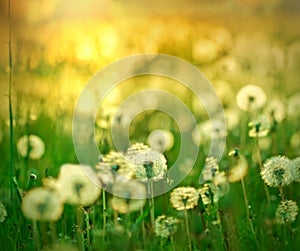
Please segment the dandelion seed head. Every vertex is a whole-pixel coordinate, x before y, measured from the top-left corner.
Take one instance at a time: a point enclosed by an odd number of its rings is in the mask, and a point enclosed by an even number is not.
[[[97,176],[100,184],[103,189],[110,188],[111,188],[115,180],[115,176],[113,171],[110,165],[101,161],[96,165],[95,170]]]
[[[254,85],[246,85],[239,90],[236,96],[236,101],[237,105],[241,110],[246,111],[251,111],[256,110],[261,108],[265,105],[266,101],[266,96],[264,90],[258,86]]]
[[[204,184],[203,186],[198,189],[199,194],[204,205],[208,205],[211,204],[213,196],[213,194],[208,184]]]
[[[43,221],[55,221],[59,219],[62,214],[63,210],[63,202],[61,196],[54,190],[47,188],[34,188],[27,193],[24,197],[22,201],[22,210],[25,217],[32,220]]]
[[[129,149],[129,150],[126,155],[127,160],[133,165],[135,166],[135,174],[136,178],[142,180],[142,181],[146,181],[150,179],[156,180],[165,179],[165,175],[167,171],[166,159],[163,154],[162,154],[157,151],[153,150],[150,148],[146,148],[142,145],[142,150],[135,150]]]
[[[199,146],[212,139],[222,139],[227,136],[228,133],[226,127],[225,129],[224,124],[222,121],[218,120],[209,120],[202,122],[197,125],[192,132],[192,138],[194,143]]]
[[[158,236],[165,238],[167,238],[175,234],[178,228],[179,220],[173,217],[168,217],[164,215],[160,215],[162,216],[157,217],[155,221],[155,234]]]
[[[229,172],[228,178],[229,182],[235,182],[239,181],[244,178],[247,174],[248,170],[248,164],[246,160],[243,156],[240,156],[238,160],[237,161],[236,165],[231,168]]]
[[[227,179],[226,175],[224,171],[220,172],[217,172],[212,181],[212,183],[216,185],[217,186],[227,183]]]
[[[39,159],[44,155],[45,149],[45,145],[42,139],[39,137],[35,135],[28,135],[30,136],[25,135],[19,139],[17,143],[17,148],[19,153],[22,157],[26,157],[29,156],[29,158],[34,159]]]
[[[276,211],[275,217],[275,221],[280,224],[291,223],[295,221],[298,213],[298,209],[297,203],[291,200],[287,200],[281,202]]]
[[[118,152],[110,151],[104,158],[103,156],[102,162],[107,164],[107,165],[111,167],[112,170],[120,175],[129,179],[133,178],[135,172],[134,165],[131,164],[122,153]]]
[[[122,214],[128,213],[134,211],[139,211],[144,205],[146,201],[144,198],[146,198],[146,189],[144,185],[140,181],[136,180],[130,180],[130,181],[119,178],[115,183],[112,190],[115,195],[111,200],[111,204],[112,208],[120,213],[124,213]]]
[[[264,182],[269,186],[273,187],[284,186],[288,185],[293,181],[293,177],[289,166],[290,165],[290,161],[287,157],[283,156],[275,156],[268,159],[264,162],[263,167],[261,171],[261,175]]]
[[[196,189],[192,187],[177,187],[179,188],[175,188],[171,193],[170,197],[170,201],[173,207],[177,210],[185,210],[194,208],[198,203],[199,195]]]
[[[126,155],[128,156],[133,155],[142,151],[147,151],[152,149],[148,146],[142,143],[136,143],[132,145],[127,149],[127,151]]]
[[[161,152],[161,153],[169,150],[173,147],[174,143],[174,138],[173,134],[169,131],[163,130],[155,130],[151,132],[148,138],[149,143],[152,149],[157,151]]]
[[[249,125],[250,129],[248,133],[249,137],[254,138],[259,138],[266,137],[269,133],[271,125],[271,124],[268,117],[266,116],[259,116],[256,120],[249,122],[248,127]]]
[[[88,166],[69,164],[65,164],[61,167],[58,179],[56,183],[57,190],[60,194],[64,201],[69,204],[80,205],[87,206],[93,204],[99,196],[101,191],[100,187],[100,183],[94,171]]]
[[[218,161],[217,159],[211,156],[209,158],[208,156],[205,160],[204,166],[199,179],[200,184],[202,184],[209,181],[212,181],[215,175],[219,172],[219,168]]]
[[[267,105],[265,109],[265,113],[277,122],[279,123],[283,121],[286,117],[286,110],[285,106],[282,101],[281,101],[278,99],[272,99]]]

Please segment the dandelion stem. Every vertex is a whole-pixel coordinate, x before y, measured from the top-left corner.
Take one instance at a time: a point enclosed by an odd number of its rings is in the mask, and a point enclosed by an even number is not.
[[[14,171],[14,149],[13,140],[14,136],[13,127],[13,119],[12,98],[12,92],[13,76],[13,72],[12,51],[12,30],[11,9],[11,2],[12,1],[8,0],[8,20],[9,24],[8,37],[8,55],[9,70],[8,91],[9,121],[9,132],[10,156],[10,160],[9,164],[10,168],[10,185],[11,199],[13,199],[13,192],[14,187],[13,183]]]
[[[262,168],[262,162],[259,146],[259,140],[257,135],[255,139],[255,144],[257,155],[258,163],[261,170]]]
[[[259,167],[261,171],[263,167],[261,155],[259,147],[259,141],[258,136],[256,136],[255,141],[255,145],[257,156]],[[267,203],[270,204],[270,194],[267,186],[264,182],[264,188],[267,200]]]
[[[151,226],[154,231],[155,217],[154,200],[153,193],[153,182],[152,180],[148,180],[148,189],[149,199],[148,199],[150,210],[150,214]]]
[[[188,218],[187,211],[186,209],[184,210],[185,216],[185,221],[186,229],[187,237],[188,241],[189,251],[192,251],[192,248],[190,234],[189,227]]]
[[[256,237],[256,233],[254,229],[252,217],[250,213],[250,207],[247,195],[245,186],[243,177],[241,180],[241,183],[243,192],[244,200],[247,213],[247,219],[248,219],[251,230],[252,233],[258,247],[259,247],[259,244]]]
[[[248,220],[250,216],[249,207],[248,209],[249,204],[246,192],[244,181],[243,177],[241,180],[242,189],[244,198],[244,200],[247,213],[247,214]]]
[[[245,149],[247,136],[247,132],[248,118],[248,114],[243,113],[242,116],[243,118],[242,119],[240,135],[240,147],[241,149]]]
[[[142,231],[143,244],[145,247],[145,238],[146,234],[145,229],[145,224],[143,219],[141,223]],[[143,215],[143,208],[140,209],[140,214]]]
[[[33,233],[34,243],[36,251],[40,251],[40,245],[39,234],[38,230],[37,221],[34,220],[33,223]]]
[[[56,241],[57,232],[56,231],[56,225],[54,221],[50,221],[52,222],[49,222],[49,226],[51,233],[52,243],[55,243]]]
[[[106,208],[106,193],[104,189],[103,189],[102,193],[103,199],[103,239],[105,239],[106,231],[106,213],[107,215]]]
[[[277,188],[279,188],[280,196],[282,201],[286,200],[285,199],[284,192],[283,191],[283,187],[281,185]]]
[[[222,241],[222,246],[223,244],[224,249],[226,249],[226,246],[224,237],[222,223],[220,214],[220,210],[218,208],[217,213],[217,220],[219,227],[219,229]],[[219,208],[219,205],[218,206]]]
[[[91,249],[90,236],[90,225],[89,214],[84,208],[84,215],[86,227],[86,246],[88,247],[88,251],[92,250]]]

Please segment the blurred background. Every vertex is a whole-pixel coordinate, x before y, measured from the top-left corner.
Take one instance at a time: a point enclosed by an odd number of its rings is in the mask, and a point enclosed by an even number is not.
[[[73,110],[82,89],[93,75],[105,66],[121,58],[139,53],[163,53],[179,57],[188,61],[200,69],[215,87],[224,107],[236,109],[235,100],[235,93],[242,85],[253,84],[263,87],[269,97],[277,96],[284,100],[299,90],[300,68],[300,42],[299,21],[300,5],[297,0],[176,0],[172,1],[120,0],[88,0],[84,1],[74,0],[11,0],[11,10],[13,81],[12,94],[16,141],[21,135],[33,133],[40,135],[47,142],[46,157],[42,165],[57,166],[65,161],[76,160],[72,151],[71,128]],[[155,86],[177,94],[198,116],[198,122],[205,121],[208,117],[202,114],[200,102],[192,100],[192,94],[179,86],[175,88],[171,80],[162,79],[142,80],[137,78],[112,92],[108,97],[97,124],[104,128],[111,113],[125,97],[136,91]],[[1,27],[0,58],[0,109],[2,151],[8,156],[8,52],[8,0],[0,0],[0,23]],[[132,130],[132,135],[147,135],[148,131],[160,128],[169,130],[167,120],[156,119],[152,118],[152,129],[141,127],[137,130]],[[70,157],[57,156],[56,152],[59,147],[70,150]],[[141,123],[145,117],[136,118],[136,124]],[[5,156],[5,166],[8,161]]]

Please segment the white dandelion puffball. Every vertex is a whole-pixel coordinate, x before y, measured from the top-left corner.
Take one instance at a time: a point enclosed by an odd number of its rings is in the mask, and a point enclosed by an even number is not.
[[[34,188],[27,193],[24,197],[22,201],[22,209],[24,216],[28,219],[40,221],[55,221],[59,219],[62,214],[63,210],[63,203],[58,193],[54,190],[47,188]]]
[[[174,143],[174,137],[172,133],[168,131],[164,130],[155,130],[151,132],[148,138],[149,143],[152,149],[160,152],[164,152],[169,150],[173,147]]]
[[[17,143],[17,147],[19,154],[23,157],[29,156],[29,158],[34,159],[40,159],[43,155],[45,151],[45,145],[42,139],[39,137],[35,135],[28,135],[30,136],[25,135],[19,139]]]
[[[170,195],[170,201],[173,207],[178,211],[191,209],[195,207],[198,203],[199,195],[198,191],[193,187],[178,187],[173,190]]]
[[[166,238],[175,234],[178,228],[179,220],[173,217],[168,217],[164,215],[160,215],[162,216],[157,217],[155,221],[155,233],[156,235],[161,237]]]
[[[287,157],[283,156],[273,156],[265,161],[263,164],[263,167],[261,171],[261,176],[263,180],[268,186],[275,187],[284,186],[288,185],[295,180],[294,179],[290,167],[290,161]]]
[[[141,150],[132,150],[135,149],[137,144],[134,145],[128,149],[127,154],[125,155],[129,162],[135,166],[135,174],[136,178],[141,180],[142,181],[146,181],[151,179],[156,180],[160,180],[165,178],[165,175],[167,171],[167,165],[166,163],[167,161],[164,155],[157,151],[153,150],[150,148],[142,147]]]
[[[112,190],[114,195],[116,195],[111,200],[111,204],[112,208],[120,213],[124,213],[123,214],[134,211],[139,211],[144,206],[146,201],[145,199],[147,194],[146,193],[146,189],[144,184],[137,180],[131,180],[129,181],[125,179],[119,178],[115,183]]]
[[[58,179],[56,185],[57,190],[64,201],[64,202],[69,204],[87,206],[93,204],[101,194],[100,182],[97,176],[91,167],[82,165],[69,164],[65,164],[61,167]]]
[[[266,95],[263,89],[258,86],[254,85],[246,85],[239,90],[236,96],[236,101],[237,105],[241,110],[246,111],[251,111],[256,110],[261,108],[265,105],[266,101]]]
[[[294,222],[296,219],[298,212],[299,209],[297,203],[291,200],[287,200],[285,201],[281,201],[281,202],[276,211],[275,218],[275,219],[278,224],[282,224]]]

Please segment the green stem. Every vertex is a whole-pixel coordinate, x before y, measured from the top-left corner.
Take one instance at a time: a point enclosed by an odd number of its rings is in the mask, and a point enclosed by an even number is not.
[[[34,243],[36,251],[40,251],[40,243],[39,234],[38,230],[37,221],[34,220],[33,223],[33,233]]]
[[[224,248],[225,251],[226,248],[225,239],[224,237],[222,223],[220,213],[219,206],[218,204],[217,216],[217,220],[219,227],[219,229],[222,241],[222,244]]]
[[[90,233],[90,227],[89,214],[84,208],[84,213],[86,228],[86,244],[88,248],[88,251],[91,251]]]
[[[11,10],[11,2],[12,1],[8,0],[8,19],[9,23],[8,46],[8,51],[9,55],[8,56],[9,70],[8,91],[8,97],[9,103],[8,101],[9,115],[9,132],[10,156],[10,160],[9,164],[10,168],[10,183],[11,199],[13,199],[13,193],[14,189],[13,180],[12,180],[14,176],[14,159],[13,130],[13,119],[12,98],[12,92],[13,76],[13,72],[12,51],[12,31]]]
[[[142,233],[143,245],[145,248],[146,244],[145,246],[146,233],[145,228],[145,224],[144,220],[142,220],[141,225],[142,229]],[[143,209],[142,207],[140,210],[140,215],[143,215],[144,214]]]
[[[281,185],[277,188],[279,188],[280,196],[282,201],[286,200],[285,199],[285,198],[282,186]]]
[[[240,135],[240,149],[244,149],[242,150],[245,151],[247,135],[248,119],[248,114],[243,113],[242,115],[242,119]]]
[[[54,245],[56,242],[57,231],[56,230],[56,223],[54,221],[50,221],[52,222],[49,222],[50,232],[51,230],[51,236],[52,240],[51,240]]]
[[[154,218],[155,214],[154,204],[153,189],[153,182],[152,180],[148,180],[147,184],[148,186],[148,194],[149,196],[148,201],[150,210],[150,214],[151,226],[152,230],[154,230],[155,220],[155,216]]]
[[[246,209],[247,213],[248,220],[250,218],[249,205],[248,199],[247,196],[245,187],[244,183],[244,179],[242,177],[241,182],[242,188],[244,199]]]
[[[254,229],[252,217],[250,214],[250,211],[248,199],[246,192],[245,183],[244,185],[244,180],[242,177],[241,181],[243,193],[244,199],[247,215],[247,219],[248,219],[251,230],[252,233],[258,247],[259,247],[259,245],[256,237],[256,233]]]
[[[103,207],[103,239],[105,239],[106,231],[106,213],[107,215],[106,208],[106,193],[104,189],[103,189],[102,193]]]
[[[255,139],[255,147],[256,149],[258,162],[260,170],[262,170],[263,167],[262,160],[259,147],[259,140],[257,136]],[[270,194],[267,186],[264,182],[264,188],[267,200],[267,203],[270,204]]]
[[[192,248],[190,234],[189,227],[188,218],[187,211],[186,209],[184,210],[185,216],[185,220],[186,230],[188,242],[189,251],[192,251]]]

